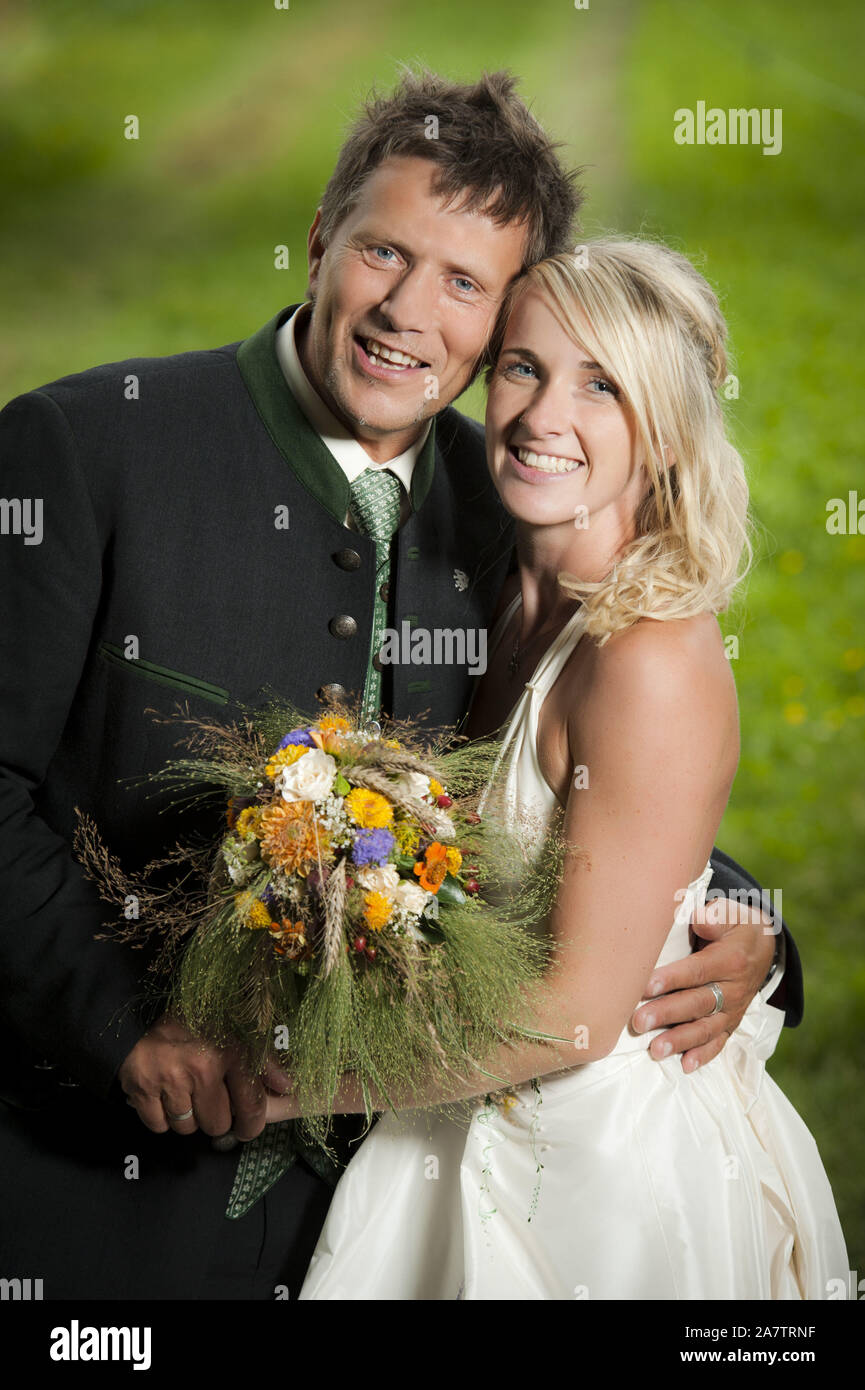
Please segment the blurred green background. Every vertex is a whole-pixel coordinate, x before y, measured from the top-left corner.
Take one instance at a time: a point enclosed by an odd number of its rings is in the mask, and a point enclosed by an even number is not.
[[[865,101],[859,84],[865,15],[858,0],[834,0],[830,10],[805,0],[725,0],[724,5],[669,0],[594,0],[583,10],[566,0],[443,0],[415,7],[389,0],[292,0],[289,10],[231,0],[93,0],[27,4],[8,0],[0,16],[0,176],[2,180],[0,380],[1,401],[55,377],[107,360],[217,345],[246,336],[305,290],[305,234],[353,108],[371,85],[390,86],[400,61],[419,61],[457,78],[504,65],[516,71],[538,117],[563,140],[569,161],[586,166],[585,233],[612,228],[662,237],[694,257],[722,294],[731,328],[740,396],[729,403],[734,434],[748,465],[759,532],[757,563],[743,598],[723,626],[740,641],[734,664],[742,707],[743,761],[718,842],[782,897],[806,967],[806,1017],[801,1029],[785,1031],[770,1069],[814,1132],[837,1197],[853,1269],[865,1270],[863,1187],[865,999],[862,746],[865,727],[865,536],[827,533],[826,502],[864,485],[855,390],[863,382],[854,298],[861,284],[861,148]],[[701,101],[709,106],[783,109],[783,152],[765,157],[759,147],[676,145],[673,112]],[[273,247],[290,247],[290,270],[274,269]],[[481,417],[483,394],[473,387],[462,407]],[[124,139],[124,117],[139,117],[139,140]]]

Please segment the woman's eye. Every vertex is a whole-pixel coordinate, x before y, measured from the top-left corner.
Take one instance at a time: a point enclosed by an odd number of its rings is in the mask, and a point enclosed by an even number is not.
[[[526,362],[511,362],[504,365],[502,369],[503,373],[507,375],[513,375],[521,379],[530,379],[530,375],[534,375],[534,369],[532,365]]]
[[[615,398],[619,396],[619,388],[606,378],[594,378],[587,383],[590,387],[598,388],[595,394],[608,394]]]
[[[455,277],[454,284],[461,293],[466,293],[473,292],[475,288],[474,283],[465,277]]]

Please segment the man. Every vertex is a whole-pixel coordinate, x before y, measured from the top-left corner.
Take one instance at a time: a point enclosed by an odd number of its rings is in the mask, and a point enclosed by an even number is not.
[[[329,1199],[328,1186],[300,1160],[242,1217],[226,1220],[238,1159],[210,1142],[228,1132],[256,1141],[266,1168],[274,1129],[263,1133],[268,1076],[248,1077],[234,1048],[210,1048],[147,1008],[146,959],[115,942],[94,940],[106,913],[69,852],[76,806],[93,815],[115,853],[136,865],[208,823],[144,792],[136,780],[175,755],[176,728],[153,720],[183,696],[193,713],[230,717],[234,703],[257,704],[272,690],[302,708],[362,692],[368,707],[442,727],[458,723],[468,706],[472,677],[463,666],[386,666],[377,655],[382,625],[474,629],[487,627],[512,556],[512,531],[487,477],[481,428],[449,407],[481,366],[506,287],[530,262],[568,247],[578,198],[551,145],[501,73],[464,88],[425,74],[367,107],[346,141],[309,233],[309,303],[284,310],[250,339],[218,350],[102,366],[18,398],[2,416],[2,493],[44,504],[44,545],[3,538],[0,721],[0,888],[4,990],[2,1152],[16,1189],[0,1231],[7,1276],[43,1278],[45,1297],[271,1298],[298,1288]],[[658,974],[664,996],[641,1010],[642,1027],[680,1025],[656,1043],[705,1062],[719,1050],[769,969],[775,940],[749,925],[699,930],[725,938]],[[726,865],[718,882],[746,882]]]

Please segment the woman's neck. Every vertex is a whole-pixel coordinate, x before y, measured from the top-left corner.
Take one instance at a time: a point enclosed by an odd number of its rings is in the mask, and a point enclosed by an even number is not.
[[[563,593],[558,582],[559,573],[566,572],[583,581],[598,582],[609,574],[622,550],[634,536],[633,518],[623,518],[604,512],[586,525],[539,526],[517,521],[517,549],[522,607],[520,637],[524,644],[534,635],[560,627],[574,610],[576,601]]]

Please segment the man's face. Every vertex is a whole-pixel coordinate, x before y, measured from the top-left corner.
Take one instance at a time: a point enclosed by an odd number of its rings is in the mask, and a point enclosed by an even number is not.
[[[392,459],[416,438],[422,421],[443,409],[464,390],[485,347],[507,286],[522,268],[526,228],[513,224],[498,226],[483,212],[457,211],[431,190],[436,166],[425,158],[399,157],[384,162],[365,181],[358,204],[337,227],[326,249],[318,239],[318,213],[309,234],[310,288],[314,303],[310,324],[299,345],[304,368],[320,394],[376,461]]]

